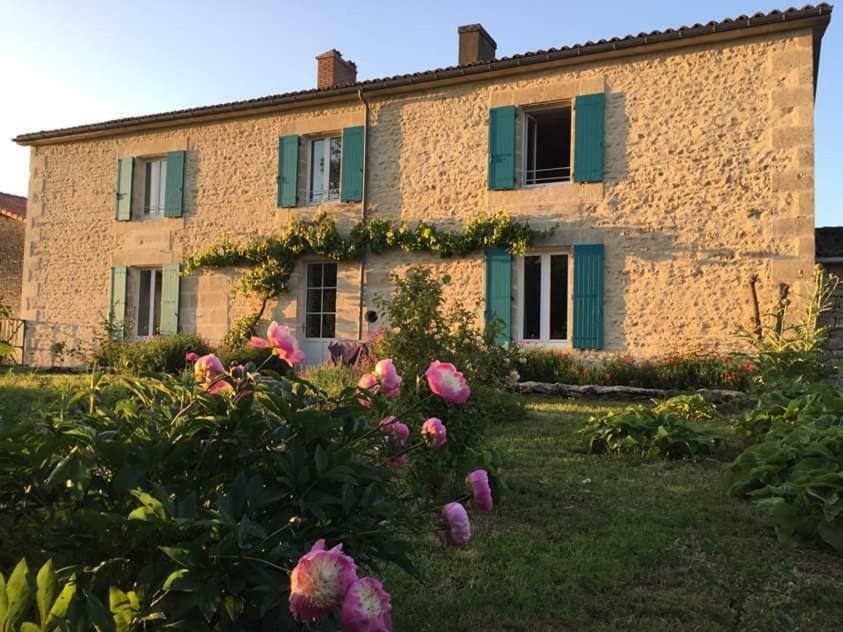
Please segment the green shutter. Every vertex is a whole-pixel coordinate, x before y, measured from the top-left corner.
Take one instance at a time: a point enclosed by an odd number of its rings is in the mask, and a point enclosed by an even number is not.
[[[279,137],[278,179],[277,202],[277,207],[295,207],[297,203],[298,157],[299,136],[295,135]]]
[[[497,318],[503,322],[503,328],[497,340],[499,344],[506,344],[511,338],[511,302],[512,280],[512,257],[508,251],[501,249],[489,249],[485,251],[486,271],[486,300],[485,319],[487,324]]]
[[[341,200],[345,202],[360,202],[362,198],[364,163],[364,126],[343,128],[342,143],[341,174]]]
[[[489,189],[498,190],[514,189],[515,180],[515,160],[516,110],[515,106],[491,108],[489,123],[489,159],[488,182]]]
[[[116,266],[111,268],[111,278],[109,310],[109,321],[112,328],[113,337],[117,340],[122,340],[125,326],[126,308],[127,280],[127,268],[124,266]]]
[[[117,171],[116,208],[116,213],[115,218],[119,221],[131,221],[131,209],[134,159],[131,157],[118,158]]]
[[[162,336],[173,335],[178,333],[179,314],[180,264],[165,264],[162,269],[161,312],[159,331]]]
[[[580,349],[603,349],[603,325],[604,249],[602,244],[591,244],[587,245],[574,245],[573,258],[574,291],[573,296],[574,320],[573,347]]]
[[[603,93],[577,96],[575,102],[575,141],[574,164],[574,182],[595,182],[603,180],[604,149],[604,125],[605,97]]]
[[[165,217],[181,217],[183,212],[183,200],[186,151],[172,151],[167,153],[166,162],[165,203],[165,208],[164,213]]]

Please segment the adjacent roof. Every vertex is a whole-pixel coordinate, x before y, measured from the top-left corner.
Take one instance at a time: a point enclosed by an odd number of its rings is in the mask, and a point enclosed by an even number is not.
[[[832,258],[843,258],[843,226],[837,227],[824,227],[816,228],[815,235],[815,255],[817,260]]]
[[[57,140],[76,135],[114,130],[152,123],[171,122],[175,124],[186,119],[273,107],[324,98],[347,96],[357,93],[464,77],[468,79],[477,75],[511,68],[617,51],[642,48],[665,43],[682,41],[714,34],[749,29],[762,26],[820,18],[830,19],[832,6],[825,3],[815,5],[763,12],[715,21],[619,37],[524,53],[492,60],[376,79],[372,79],[330,88],[304,90],[215,105],[192,108],[156,114],[118,119],[93,124],[22,134],[13,139],[23,145],[49,139]]]
[[[27,199],[25,197],[4,193],[0,193],[0,216],[6,216],[15,219],[24,220],[26,216]]]

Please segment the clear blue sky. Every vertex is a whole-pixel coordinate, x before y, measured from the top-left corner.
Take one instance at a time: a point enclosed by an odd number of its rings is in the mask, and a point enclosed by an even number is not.
[[[315,83],[315,55],[335,47],[357,63],[361,80],[455,64],[457,56],[457,25],[481,22],[498,42],[498,55],[503,55],[700,22],[785,7],[790,0],[774,3],[769,0],[685,2],[667,1],[632,3],[620,0],[581,3],[492,0],[467,2],[423,1],[292,2],[149,0],[138,2],[43,0],[0,0],[0,16],[3,26],[0,42],[0,191],[26,194],[29,150],[17,148],[7,140],[19,133],[247,98],[313,87]],[[816,141],[817,225],[843,225],[843,5],[839,6],[824,39],[816,111]]]

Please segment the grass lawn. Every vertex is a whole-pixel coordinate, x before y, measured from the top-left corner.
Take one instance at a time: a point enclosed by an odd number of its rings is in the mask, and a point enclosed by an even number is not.
[[[416,631],[660,631],[834,631],[843,629],[843,557],[808,545],[790,549],[778,544],[769,519],[759,508],[725,495],[719,462],[690,463],[587,455],[574,431],[592,414],[617,405],[531,398],[527,421],[494,427],[488,442],[503,453],[507,464],[505,475],[512,492],[488,515],[473,514],[474,539],[463,549],[442,551],[431,537],[420,543],[416,555],[426,582],[422,585],[399,571],[390,571],[384,583],[393,596],[396,629]]]

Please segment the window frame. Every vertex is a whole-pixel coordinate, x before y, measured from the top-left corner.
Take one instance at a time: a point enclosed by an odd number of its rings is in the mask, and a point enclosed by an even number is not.
[[[307,205],[312,206],[341,200],[342,178],[342,132],[331,132],[307,138],[307,166],[306,195]],[[324,193],[318,198],[314,198],[313,179],[315,174],[314,163],[315,154],[314,149],[315,143],[325,140],[328,151],[328,168],[323,170],[322,183]],[[332,140],[337,140],[339,145],[338,178],[336,191],[332,192],[330,185],[330,146]]]
[[[521,135],[521,150],[519,174],[521,188],[535,188],[568,184],[573,183],[575,142],[574,99],[566,99],[557,102],[518,106],[520,120],[517,124]],[[569,154],[568,174],[567,179],[551,182],[539,182],[528,184],[527,174],[528,170],[529,122],[536,119],[530,113],[551,110],[558,110],[564,108],[570,109]]]
[[[151,156],[142,159],[143,167],[143,184],[142,217],[151,219],[165,217],[166,195],[167,160],[166,156]],[[159,183],[158,192],[159,197],[158,205],[153,212],[150,196],[151,190],[151,172],[153,165],[160,165]]]
[[[134,340],[147,340],[160,334],[160,321],[162,310],[162,297],[161,291],[163,287],[163,267],[145,267],[131,268],[136,278],[134,296]],[[146,273],[150,273],[150,284],[148,322],[148,334],[140,335],[141,282],[141,276]],[[155,316],[157,307],[158,316],[158,332],[156,332]],[[156,291],[160,292],[156,302]]]
[[[529,251],[523,255],[513,258],[514,309],[512,328],[514,342],[526,346],[568,348],[572,346],[574,316],[573,311],[573,270],[574,266],[573,249],[569,247],[549,247]],[[549,338],[550,320],[550,256],[563,255],[567,257],[567,265],[566,330],[564,339],[553,339]],[[525,257],[541,256],[541,269],[540,337],[536,339],[524,339],[524,329]]]
[[[303,260],[304,270],[302,288],[302,319],[301,324],[303,338],[308,341],[328,341],[336,339],[337,323],[337,309],[339,278],[339,266],[337,262],[325,260]],[[320,333],[318,337],[307,336],[308,315],[319,315]],[[309,286],[309,272],[313,265],[322,265],[322,280],[320,286]],[[308,294],[310,290],[320,290],[320,311],[309,311]],[[332,264],[336,270],[334,286],[325,286],[324,267]],[[325,290],[334,290],[334,311],[323,311]],[[324,319],[325,315],[332,315],[334,319],[334,331],[332,336],[324,336]]]

